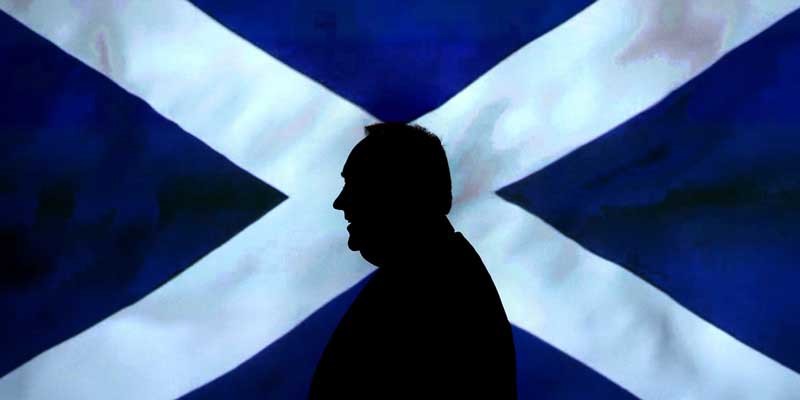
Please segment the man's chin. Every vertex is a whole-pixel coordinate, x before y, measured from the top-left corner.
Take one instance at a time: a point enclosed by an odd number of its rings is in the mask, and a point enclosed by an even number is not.
[[[348,248],[353,251],[358,251],[360,250],[360,246],[359,246],[357,241],[352,238],[352,235],[348,240]]]

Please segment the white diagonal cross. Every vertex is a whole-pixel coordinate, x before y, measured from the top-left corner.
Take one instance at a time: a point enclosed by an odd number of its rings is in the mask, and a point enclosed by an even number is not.
[[[0,0],[0,8],[119,84],[244,169],[288,194],[290,198],[149,296],[35,358],[0,380],[0,398],[173,398],[186,393],[235,368],[369,272],[371,268],[346,248],[344,222],[330,205],[341,183],[336,177],[349,151],[373,117],[258,50],[185,2],[34,1],[30,3]],[[444,138],[454,177],[453,224],[473,242],[492,273],[512,322],[533,333],[642,398],[787,398],[800,391],[800,376],[728,336],[622,268],[592,254],[529,213],[498,198],[492,191],[527,175],[646,109],[740,44],[800,6],[800,0],[740,1],[601,0],[558,28],[524,47],[420,122]],[[664,22],[662,8],[671,8],[676,19]]]

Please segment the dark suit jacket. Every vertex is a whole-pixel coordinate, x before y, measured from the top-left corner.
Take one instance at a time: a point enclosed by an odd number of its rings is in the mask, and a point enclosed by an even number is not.
[[[459,232],[450,232],[407,265],[379,268],[371,277],[335,330],[317,366],[310,389],[310,399],[452,398],[487,399],[516,399],[515,353],[510,326],[495,287],[483,263],[474,249]]]

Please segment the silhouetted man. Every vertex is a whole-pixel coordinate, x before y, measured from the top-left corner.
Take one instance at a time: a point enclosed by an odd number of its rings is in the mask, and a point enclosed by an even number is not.
[[[452,202],[450,176],[446,156],[439,139],[422,127],[385,123],[367,126],[365,138],[354,147],[343,169],[344,187],[333,205],[350,222],[348,247],[379,268],[371,277],[335,330],[317,366],[310,390],[311,399],[462,398],[516,399],[515,355],[510,326],[495,287],[479,256],[461,233],[455,232],[447,217]]]

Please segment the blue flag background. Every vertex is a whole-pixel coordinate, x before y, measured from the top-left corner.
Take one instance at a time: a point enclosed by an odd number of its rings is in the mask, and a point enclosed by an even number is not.
[[[0,171],[0,309],[5,317],[0,334],[0,377],[147,295],[285,200],[287,196],[246,172],[124,90],[6,15],[0,16],[0,124],[3,167]],[[730,54],[652,108],[535,173],[498,191],[500,196],[539,217],[592,252],[631,271],[730,335],[795,371],[800,371],[800,298],[796,293],[800,252],[794,229],[800,224],[800,118],[796,107],[800,84],[800,14],[795,12]],[[590,1],[430,3],[414,2],[402,6],[350,1],[308,1],[265,4],[257,1],[221,2],[198,0],[191,2],[238,35],[382,120],[411,121],[434,109],[519,48],[588,7]],[[302,398],[328,336],[361,287],[361,283],[332,300],[276,342],[230,372],[187,394],[186,398]],[[522,329],[514,327],[520,398],[634,398],[628,391]]]

